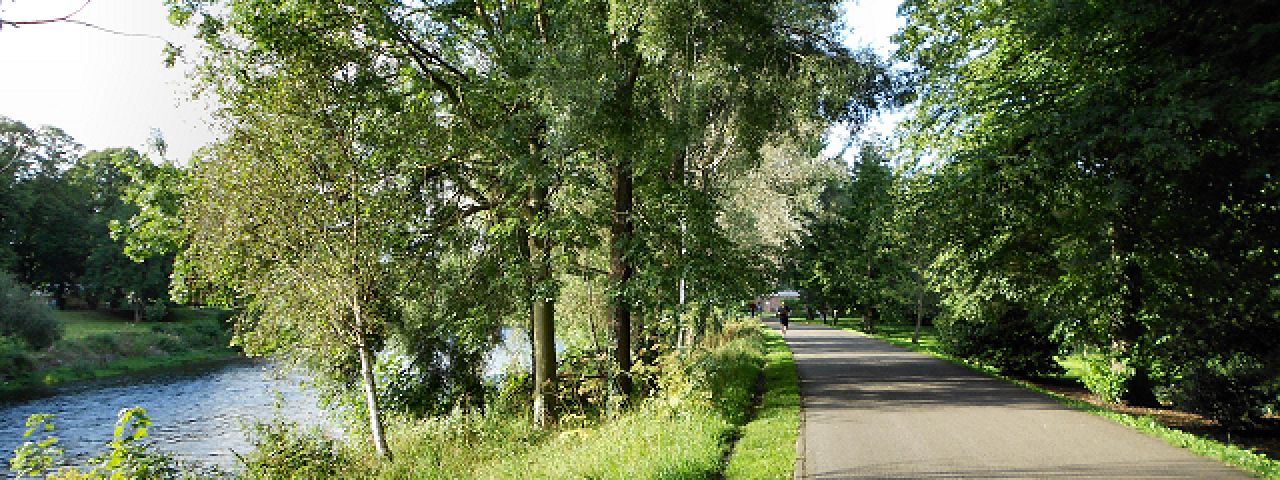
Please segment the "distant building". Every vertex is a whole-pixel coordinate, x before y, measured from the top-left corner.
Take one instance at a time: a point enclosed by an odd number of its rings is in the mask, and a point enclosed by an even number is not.
[[[784,300],[798,300],[800,296],[799,292],[792,290],[782,290],[769,294],[765,295],[757,299],[756,303],[761,307],[762,311],[769,312],[776,312]]]

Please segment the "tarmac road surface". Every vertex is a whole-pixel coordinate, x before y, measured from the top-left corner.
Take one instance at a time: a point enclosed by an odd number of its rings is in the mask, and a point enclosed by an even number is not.
[[[1061,478],[1230,479],[1253,478],[1243,471],[1193,453],[1092,414],[1067,408],[1053,399],[930,356],[917,353],[856,333],[812,324],[792,323],[786,339],[794,354],[801,380],[802,420],[796,477],[805,479],[870,478],[955,479]]]

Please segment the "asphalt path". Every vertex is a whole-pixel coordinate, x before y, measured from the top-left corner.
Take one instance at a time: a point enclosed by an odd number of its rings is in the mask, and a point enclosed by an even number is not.
[[[1245,472],[1190,452],[1092,414],[1068,408],[1048,397],[927,355],[917,353],[856,333],[817,325],[794,323],[785,337],[794,354],[801,381],[802,421],[796,477],[808,479],[864,478],[987,478],[1133,478],[1156,479],[1195,478],[1252,478]]]

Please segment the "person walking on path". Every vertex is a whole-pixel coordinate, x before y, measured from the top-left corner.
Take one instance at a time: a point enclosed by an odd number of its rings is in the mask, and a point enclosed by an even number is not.
[[[777,314],[781,327],[781,333],[785,336],[787,332],[789,324],[789,316],[790,310],[788,306],[784,303],[778,308]]]

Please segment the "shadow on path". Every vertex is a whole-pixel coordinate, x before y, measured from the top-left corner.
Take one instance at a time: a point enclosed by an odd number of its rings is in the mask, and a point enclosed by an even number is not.
[[[1067,408],[1051,398],[928,355],[916,353],[864,335],[813,324],[793,323],[786,337],[795,357],[801,380],[803,419],[799,474],[805,478],[1248,478],[1242,471],[1199,456],[1091,414]]]

